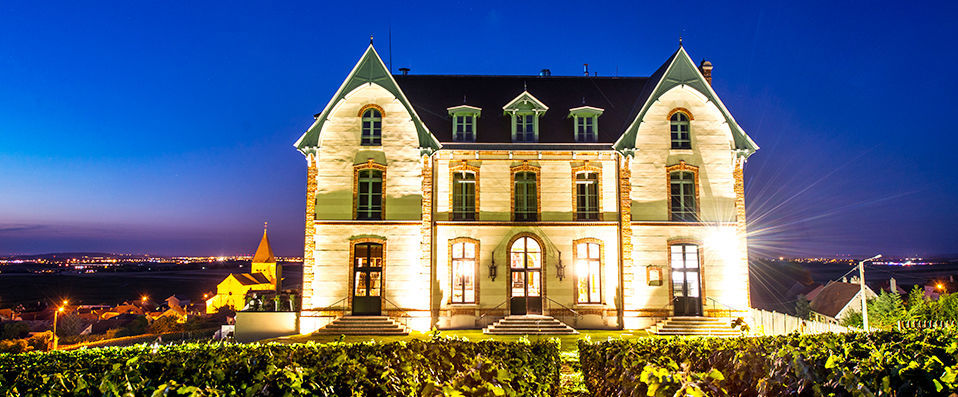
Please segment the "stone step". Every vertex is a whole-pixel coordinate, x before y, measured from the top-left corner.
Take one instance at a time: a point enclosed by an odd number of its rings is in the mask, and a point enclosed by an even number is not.
[[[668,318],[648,328],[649,333],[661,335],[684,335],[707,336],[739,336],[740,332],[731,328],[728,319],[723,318],[701,317],[678,316]]]
[[[494,323],[483,330],[484,334],[525,335],[564,334],[577,334],[577,331],[563,323],[549,316],[535,315],[530,315],[526,316],[508,316]]]
[[[334,335],[338,334],[347,335],[406,335],[410,332],[399,323],[386,316],[344,316],[333,321],[316,332],[321,334]]]

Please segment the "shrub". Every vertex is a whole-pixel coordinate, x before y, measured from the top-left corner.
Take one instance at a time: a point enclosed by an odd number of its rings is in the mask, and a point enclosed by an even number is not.
[[[957,390],[958,358],[958,330],[953,329],[924,331],[827,334],[800,336],[796,334],[776,337],[746,338],[651,338],[627,341],[619,340],[597,343],[579,342],[580,360],[586,385],[593,395],[672,395],[682,390],[678,395],[702,393],[710,394],[753,395],[949,395]]]
[[[7,322],[3,324],[2,331],[2,336],[0,336],[0,340],[17,339],[23,338],[29,334],[30,328],[28,324],[24,322],[20,322]]]
[[[430,341],[348,344],[250,345],[209,343],[151,347],[145,345],[123,348],[108,348],[46,353],[0,354],[0,394],[33,394],[38,393],[83,395],[120,394],[147,395],[152,394],[287,395],[440,396],[458,392],[468,396],[477,395],[552,396],[558,391],[560,361],[557,342],[508,342],[488,341],[472,342],[450,339],[435,339]]]

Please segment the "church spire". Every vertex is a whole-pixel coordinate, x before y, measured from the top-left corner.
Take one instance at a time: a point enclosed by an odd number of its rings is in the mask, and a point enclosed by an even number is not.
[[[275,263],[276,261],[272,250],[270,244],[267,234],[267,223],[264,222],[264,231],[263,236],[254,256],[251,263]]]

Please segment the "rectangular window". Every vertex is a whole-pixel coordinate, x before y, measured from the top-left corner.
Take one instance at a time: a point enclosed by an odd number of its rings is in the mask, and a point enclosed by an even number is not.
[[[670,258],[673,287],[673,294],[677,297],[688,297],[692,298],[699,297],[700,293],[699,288],[699,266],[698,249],[697,245],[680,244],[671,246]]]
[[[515,128],[515,142],[536,142],[536,137],[535,126],[536,116],[531,114],[522,114],[514,116]]]
[[[477,244],[470,242],[460,242],[452,245],[452,292],[451,303],[476,303],[475,281]]]
[[[601,293],[600,274],[601,268],[600,245],[596,243],[577,243],[575,249],[576,265],[577,287],[577,303],[601,303]]]
[[[357,220],[382,220],[382,204],[383,200],[382,189],[382,171],[371,169],[359,170],[357,185]]]
[[[461,171],[453,174],[453,220],[476,220],[476,173]]]
[[[536,180],[536,175],[532,172],[517,172],[515,176],[514,217],[516,221],[536,221],[538,213],[537,203]]]
[[[671,220],[676,221],[697,221],[695,190],[694,174],[691,172],[674,172],[670,174],[670,198]]]
[[[597,142],[596,120],[596,116],[575,116],[576,122],[576,129],[575,134],[577,142]]]
[[[474,125],[475,117],[471,115],[456,115],[454,118],[454,141],[461,142],[475,142],[475,127]]]
[[[598,220],[599,215],[598,204],[598,174],[594,172],[581,172],[576,174],[575,185],[576,183],[576,220]]]

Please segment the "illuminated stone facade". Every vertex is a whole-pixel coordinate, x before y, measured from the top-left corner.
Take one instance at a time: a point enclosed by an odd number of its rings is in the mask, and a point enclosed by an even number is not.
[[[749,307],[743,173],[745,159],[758,148],[736,123],[682,48],[648,78],[445,76],[390,75],[371,45],[296,147],[307,156],[307,216],[301,332],[309,332],[344,314],[386,314],[417,330],[484,327],[507,314],[543,313],[578,328],[643,328],[665,317],[676,315],[722,316],[730,310],[743,314]],[[676,148],[675,113],[683,113],[691,145]],[[695,219],[677,219],[675,206],[684,207]]]

